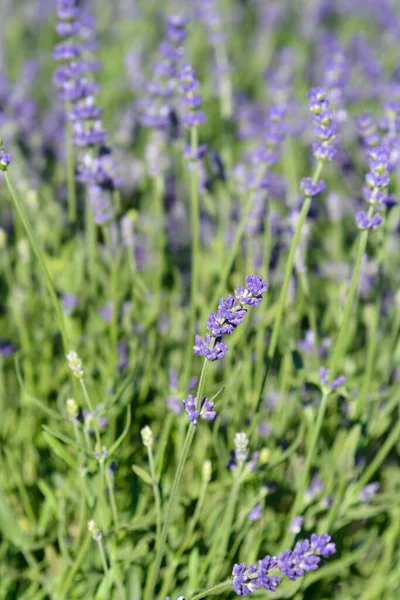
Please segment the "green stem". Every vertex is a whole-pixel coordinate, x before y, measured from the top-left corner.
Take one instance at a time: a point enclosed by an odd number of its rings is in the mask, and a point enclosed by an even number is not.
[[[368,466],[357,484],[356,489],[358,491],[365,485],[366,485],[374,474],[379,468],[386,457],[390,451],[397,442],[400,436],[400,421],[398,421],[372,461]]]
[[[195,434],[196,426],[190,423],[186,437],[181,457],[175,474],[170,497],[160,538],[160,542],[158,546],[152,569],[149,572],[148,581],[145,592],[145,599],[150,600],[154,599],[154,592],[165,551],[167,537],[173,514],[173,511],[176,503],[178,490],[184,469]],[[205,358],[198,386],[197,399],[198,404],[202,396],[208,364],[208,360]]]
[[[114,487],[114,483],[112,478],[107,468],[105,471],[105,475],[107,487],[109,495],[113,518],[116,530],[120,529],[119,528],[119,524],[118,513],[115,496]]]
[[[93,418],[93,428],[95,432],[96,440],[99,447],[98,450],[101,454],[101,440],[100,433],[98,427],[96,418],[94,414],[94,409],[87,389],[83,379],[78,379],[86,402],[88,406],[90,412]]]
[[[71,568],[68,566],[66,567],[67,577],[65,581],[62,585],[59,600],[64,600],[76,574],[79,570],[87,552],[92,538],[90,534],[87,534],[86,538],[80,549],[80,551],[77,556],[74,563]]]
[[[302,471],[295,498],[289,517],[289,523],[291,523],[292,519],[300,513],[304,499],[304,495],[307,488],[310,470],[316,447],[326,412],[330,390],[324,390],[321,401],[319,406],[316,421],[312,429],[312,436],[309,448],[306,457],[305,463]],[[282,544],[282,548],[285,549],[289,546],[293,536],[288,527]]]
[[[268,351],[268,356],[271,361],[274,357],[280,331],[286,300],[290,279],[292,274],[296,250],[298,245],[302,229],[308,214],[311,203],[311,197],[305,197],[299,216],[290,248],[288,257],[285,269],[284,280],[279,296],[277,310]],[[312,179],[312,183],[316,183],[320,177],[323,167],[323,163],[318,162]]]
[[[330,366],[330,382],[335,376],[338,369],[341,365],[343,356],[345,349],[345,344],[348,332],[349,322],[351,314],[352,306],[357,287],[362,258],[366,248],[368,237],[368,230],[365,230],[360,234],[356,259],[350,285],[345,304],[344,313],[332,358]]]
[[[200,216],[198,182],[198,174],[194,157],[196,156],[198,144],[198,132],[196,127],[192,127],[190,131],[191,147],[191,151],[193,158],[193,162],[190,173],[190,197],[191,205],[190,209],[192,250],[191,251],[191,277],[190,300],[190,309],[188,329],[189,335],[188,341],[187,356],[184,373],[184,387],[187,388],[187,383],[191,370],[193,358],[193,353],[191,349],[192,343],[192,335],[196,328],[197,309],[198,301],[198,284],[199,270],[200,248]]]
[[[233,581],[229,580],[227,582],[221,583],[210,588],[190,598],[189,600],[200,600],[212,594],[216,595],[229,590],[232,589],[232,582]]]
[[[75,166],[74,149],[72,139],[72,123],[68,121],[66,125],[66,138],[67,160],[67,174],[68,196],[68,215],[70,223],[74,223],[76,220],[76,196],[75,173]],[[67,105],[67,113],[69,109]]]
[[[108,566],[103,545],[101,538],[100,540],[97,540],[97,542],[103,566],[104,574],[107,575],[108,571]]]
[[[151,446],[147,446],[150,469],[152,479],[152,483],[155,502],[157,522],[156,525],[157,539],[156,546],[157,548],[160,542],[161,530],[161,522],[162,518],[161,509],[161,500],[160,495],[158,477],[157,479],[155,468],[152,449]]]

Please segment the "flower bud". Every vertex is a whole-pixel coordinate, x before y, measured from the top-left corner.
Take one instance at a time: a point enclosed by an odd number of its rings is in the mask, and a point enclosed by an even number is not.
[[[153,436],[151,428],[149,426],[145,426],[141,431],[141,435],[143,443],[146,447],[152,447],[153,443]]]
[[[88,530],[92,537],[95,541],[100,541],[102,537],[102,533],[99,527],[94,520],[90,520],[88,523]]]
[[[82,367],[82,362],[75,351],[70,351],[66,356],[68,363],[69,368],[73,371],[74,375],[78,378],[82,378],[84,374],[84,371]]]
[[[73,420],[77,419],[79,413],[78,406],[74,398],[68,398],[66,402],[66,408],[68,416],[71,420]]]

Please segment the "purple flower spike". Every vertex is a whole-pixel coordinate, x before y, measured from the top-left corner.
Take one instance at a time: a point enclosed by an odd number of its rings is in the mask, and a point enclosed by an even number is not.
[[[296,516],[298,517],[294,517],[290,525],[289,529],[292,534],[296,535],[300,532],[303,525],[304,519],[302,516]]]
[[[206,334],[204,341],[200,336],[196,335],[195,341],[194,352],[196,354],[205,356],[208,360],[213,361],[224,357],[228,349],[228,347],[223,343],[219,341],[215,341],[213,348],[208,347],[212,340],[211,334]]]
[[[327,385],[328,381],[329,371],[330,370],[324,367],[320,367],[319,370],[319,378],[322,385]]]
[[[311,178],[303,178],[301,181],[300,188],[304,195],[308,197],[314,197],[322,193],[326,188],[325,181],[321,180],[313,184]]]
[[[268,283],[261,278],[263,277],[254,275],[252,276],[246,277],[246,289],[241,285],[239,285],[235,292],[236,298],[241,304],[248,305],[255,307],[262,301],[262,294],[266,292],[268,287]]]
[[[314,132],[316,139],[312,145],[315,158],[321,162],[327,162],[333,160],[336,154],[336,148],[337,126],[334,120],[334,116],[332,110],[330,110],[326,92],[323,88],[314,88],[308,93],[309,103],[309,109],[313,116],[314,126]]]

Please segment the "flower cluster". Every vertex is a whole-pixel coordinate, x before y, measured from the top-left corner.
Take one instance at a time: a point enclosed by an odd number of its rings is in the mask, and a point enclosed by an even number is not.
[[[11,155],[2,148],[0,148],[0,171],[6,171],[11,161]],[[0,140],[0,147],[1,145],[1,138]]]
[[[183,107],[183,114],[182,121],[186,127],[197,127],[205,122],[206,118],[205,114],[200,109],[202,101],[201,96],[198,92],[199,84],[197,77],[192,65],[186,63],[182,65],[179,76],[181,99]]]
[[[184,408],[188,416],[189,421],[194,425],[197,425],[199,419],[212,420],[216,417],[216,413],[214,410],[214,402],[210,401],[208,398],[204,397],[201,402],[199,406],[197,406],[197,398],[192,396],[193,395],[188,395],[187,399],[183,401]]]
[[[82,361],[79,357],[75,351],[70,351],[66,356],[68,363],[69,368],[71,369],[74,375],[78,378],[82,378],[84,374],[84,370],[82,366]]]
[[[314,126],[314,132],[316,139],[312,144],[314,156],[317,160],[324,163],[333,160],[336,154],[336,147],[337,127],[332,110],[329,107],[326,91],[321,88],[312,88],[308,94],[309,102],[308,107],[313,116]]]
[[[357,224],[360,229],[369,229],[378,227],[381,224],[382,220],[379,214],[373,212],[373,210],[383,210],[389,205],[391,201],[388,195],[388,188],[390,181],[389,172],[392,167],[390,160],[390,154],[388,149],[383,146],[377,146],[369,150],[367,157],[370,169],[365,178],[366,184],[363,189],[363,195],[370,207],[368,214],[363,211],[356,213],[356,220]]]
[[[324,385],[324,386],[328,384],[329,373],[329,369],[328,369],[324,367],[320,367],[319,372],[319,378],[322,385]],[[341,375],[336,378],[330,383],[330,388],[332,389],[336,389],[341,386],[345,384],[347,378],[343,375]]]
[[[268,284],[261,276],[254,275],[246,277],[246,287],[239,285],[235,292],[235,297],[229,294],[226,298],[221,298],[217,312],[210,313],[207,322],[207,326],[208,332],[205,336],[204,340],[197,334],[195,340],[194,352],[198,355],[202,355],[209,360],[213,361],[223,357],[229,348],[221,341],[223,335],[231,335],[238,325],[243,322],[247,311],[246,306],[256,307],[262,300],[263,293],[267,292]]]
[[[308,197],[314,197],[322,193],[326,188],[325,182],[322,180],[320,180],[315,183],[314,184],[311,178],[303,178],[301,181],[300,188],[304,195]]]
[[[174,104],[174,99],[177,93],[180,63],[184,52],[183,44],[187,35],[186,29],[188,21],[187,17],[180,15],[172,15],[167,18],[165,33],[165,38],[159,46],[160,60],[153,68],[153,78],[146,86],[146,90],[149,95],[142,107],[141,121],[144,126],[165,131],[173,129],[177,124],[177,116]]]
[[[92,76],[99,68],[99,63],[89,57],[94,45],[86,40],[94,37],[94,20],[88,15],[84,15],[77,0],[58,0],[57,11],[59,21],[56,27],[57,33],[66,39],[56,46],[52,57],[60,63],[54,74],[54,82],[67,106],[68,118],[72,124],[73,142],[81,151],[80,163],[77,170],[77,181],[84,183],[88,189],[88,198],[97,224],[102,224],[110,220],[113,215],[111,192],[121,183],[116,175],[116,165],[109,148],[104,145],[107,138],[107,132],[103,127],[101,120],[102,109],[95,104],[95,96],[99,88]]]
[[[326,558],[335,553],[337,549],[328,534],[318,535],[314,533],[311,538],[298,542],[293,550],[287,550],[277,556],[265,556],[262,560],[258,561],[258,565],[253,564],[248,566],[244,563],[234,565],[232,573],[232,582],[237,595],[244,596],[252,593],[261,588],[274,592],[281,582],[284,575],[293,581],[303,576],[306,572],[318,569],[322,557]]]
[[[235,457],[237,462],[241,463],[245,461],[248,455],[248,450],[249,440],[245,432],[238,432],[235,436],[234,444],[235,446]]]

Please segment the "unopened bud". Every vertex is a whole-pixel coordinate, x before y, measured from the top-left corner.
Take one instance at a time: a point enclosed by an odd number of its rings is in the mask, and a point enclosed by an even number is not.
[[[102,537],[102,533],[99,527],[94,520],[90,520],[88,523],[88,530],[92,537],[95,541],[100,541]]]
[[[145,426],[141,431],[141,435],[143,443],[146,447],[151,447],[153,444],[153,436],[151,428],[149,426]]]
[[[74,398],[68,398],[66,402],[66,407],[67,413],[69,418],[73,420],[77,419],[79,412],[78,406]]]
[[[203,481],[206,482],[210,481],[211,477],[212,469],[212,464],[210,460],[205,460],[203,463],[202,473]]]
[[[70,351],[66,356],[68,363],[69,368],[73,371],[74,375],[78,378],[82,378],[84,374],[84,371],[82,367],[82,362],[81,360],[75,351]]]

